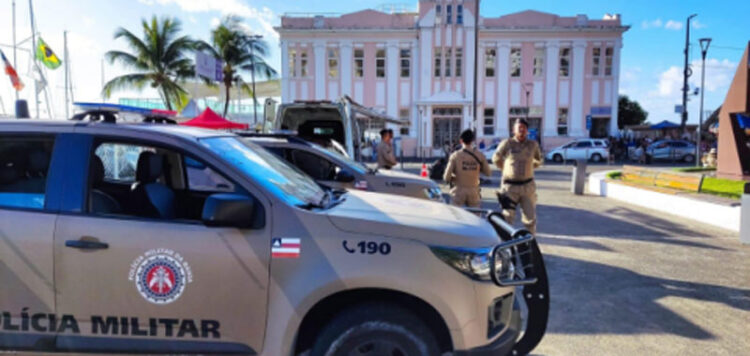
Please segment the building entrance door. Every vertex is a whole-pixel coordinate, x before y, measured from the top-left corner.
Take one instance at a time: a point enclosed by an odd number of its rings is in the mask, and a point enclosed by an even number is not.
[[[433,109],[433,148],[438,149],[448,149],[452,151],[455,146],[459,143],[459,138],[461,130],[462,109],[459,107],[437,107]]]
[[[610,117],[604,118],[592,118],[592,121],[590,133],[590,138],[607,138],[609,135]]]

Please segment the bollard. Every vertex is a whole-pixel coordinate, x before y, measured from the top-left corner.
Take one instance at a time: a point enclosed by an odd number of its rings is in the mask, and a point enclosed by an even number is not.
[[[577,159],[573,170],[571,186],[571,192],[578,196],[583,194],[586,176],[586,169],[587,161],[584,159]]]
[[[741,199],[740,226],[740,239],[741,243],[746,244],[750,244],[750,183],[746,183],[744,187],[744,193]]]

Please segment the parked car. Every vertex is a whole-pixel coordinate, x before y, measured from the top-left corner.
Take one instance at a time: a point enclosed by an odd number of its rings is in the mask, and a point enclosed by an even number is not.
[[[487,161],[491,163],[492,162],[492,158],[499,144],[500,143],[493,143],[493,144],[489,146],[482,150],[481,151],[487,160]]]
[[[327,189],[266,150],[231,133],[162,124],[123,124],[110,117],[103,123],[81,115],[77,121],[0,120],[0,248],[2,299],[0,351],[73,354],[152,354],[333,355],[374,354],[431,356],[438,355],[528,354],[545,334],[550,296],[542,256],[532,234],[506,224],[496,212],[478,216],[474,212],[431,201],[353,190],[346,192]],[[136,171],[118,171],[116,165],[126,160]]]
[[[594,162],[601,162],[608,159],[609,153],[608,142],[604,139],[579,139],[558,147],[554,148],[545,155],[546,160],[551,160],[555,162],[561,162],[569,160],[577,160],[579,159],[590,160]]]
[[[683,140],[661,140],[652,143],[646,148],[647,161],[656,160],[665,160],[682,161],[690,163],[695,161],[696,146],[691,142]]]
[[[371,169],[362,164],[351,159],[333,146],[326,148],[294,136],[245,133],[239,132],[245,139],[262,147],[287,161],[320,183],[329,187],[343,189],[354,189],[399,195],[444,202],[440,187],[433,181],[415,174],[394,170],[387,170]]]

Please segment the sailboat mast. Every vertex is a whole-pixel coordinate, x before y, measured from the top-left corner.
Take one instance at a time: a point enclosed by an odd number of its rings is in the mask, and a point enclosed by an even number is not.
[[[12,25],[13,53],[13,64],[14,68],[18,69],[17,62],[16,39],[16,15],[15,6],[16,8],[15,0],[13,0],[12,3]],[[16,102],[19,98],[19,94],[17,89],[15,92],[14,90]]]
[[[69,119],[69,99],[68,95],[69,81],[69,59],[68,55],[67,36],[67,29],[64,33],[64,63],[65,67],[64,76],[64,80],[65,102],[65,119]]]

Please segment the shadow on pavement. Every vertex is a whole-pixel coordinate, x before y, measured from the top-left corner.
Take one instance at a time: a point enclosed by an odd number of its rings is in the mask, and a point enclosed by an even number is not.
[[[564,334],[652,334],[656,333],[673,334],[694,339],[715,339],[711,332],[677,314],[660,303],[665,297],[676,297],[701,301],[720,303],[732,308],[745,311],[750,310],[750,290],[738,289],[706,284],[672,280],[647,276],[625,269],[608,265],[578,260],[550,254],[544,256],[551,283],[551,306],[548,332]]]

